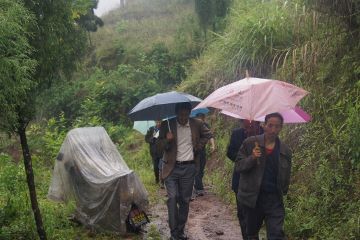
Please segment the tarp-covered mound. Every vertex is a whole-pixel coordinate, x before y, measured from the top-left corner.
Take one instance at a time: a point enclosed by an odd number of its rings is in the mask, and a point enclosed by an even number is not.
[[[70,200],[75,200],[77,208],[76,215],[77,220],[88,226],[122,233],[126,232],[126,220],[133,202],[143,211],[148,206],[147,192],[143,185],[137,176],[127,165],[120,154],[103,127],[90,127],[88,128],[79,128],[71,130],[67,135],[62,145],[55,164],[52,180],[47,197],[56,201],[66,202]]]

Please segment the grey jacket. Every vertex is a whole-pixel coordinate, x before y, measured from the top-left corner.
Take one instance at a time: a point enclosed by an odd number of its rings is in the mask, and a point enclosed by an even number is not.
[[[265,166],[265,149],[264,134],[247,138],[243,143],[238,153],[236,161],[236,170],[240,172],[240,180],[238,192],[238,196],[240,203],[252,208],[256,206],[256,203],[263,177]],[[292,154],[290,149],[280,141],[280,152],[278,168],[277,184],[277,188],[280,194],[283,195],[287,193],[290,181],[291,165],[291,160]],[[252,151],[255,146],[256,141],[258,142],[263,156],[255,160],[252,156]]]

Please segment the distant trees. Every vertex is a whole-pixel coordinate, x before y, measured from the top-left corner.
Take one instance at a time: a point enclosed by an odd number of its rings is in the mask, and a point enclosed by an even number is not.
[[[98,27],[102,27],[104,24],[102,20],[102,19],[95,15],[94,10],[96,7],[97,9],[98,1],[96,0],[85,0],[85,2],[83,1],[77,2],[76,6],[78,10],[77,15],[75,19],[78,24],[89,33],[92,32],[96,32],[98,28]],[[91,46],[91,41],[90,34],[88,34],[89,41]]]
[[[124,7],[125,5],[125,0],[120,0],[120,7]]]
[[[207,29],[211,26],[213,31],[216,31],[216,24],[218,20],[225,17],[227,12],[230,5],[230,0],[195,0],[195,11],[198,17],[199,23],[204,32],[205,36],[206,36]]]

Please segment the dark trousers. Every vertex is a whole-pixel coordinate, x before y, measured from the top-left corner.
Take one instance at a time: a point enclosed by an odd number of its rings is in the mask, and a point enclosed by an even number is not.
[[[194,183],[194,177],[196,173],[196,169],[195,164],[182,164],[184,165],[175,164],[174,168],[170,175],[165,179],[165,184],[167,192],[168,198],[167,202],[168,212],[169,228],[170,226],[171,236],[177,239],[179,235],[184,234],[184,230],[186,222],[188,217],[190,200]]]
[[[285,211],[283,201],[281,195],[277,193],[264,193],[260,192],[255,208],[251,208],[244,206],[246,221],[246,233],[249,240],[259,239],[258,234],[264,220],[266,225],[267,237],[268,240],[281,240],[285,239],[285,235],[283,229],[284,219],[285,215]]]
[[[195,181],[194,188],[197,190],[204,190],[203,181],[204,173],[206,162],[206,152],[204,148],[203,150],[201,150],[199,154],[200,162],[199,170],[195,177]]]
[[[239,223],[240,226],[243,239],[246,240],[246,225],[245,210],[243,206],[239,201],[238,197],[237,196],[237,192],[235,192],[236,199],[237,205],[237,215]]]
[[[153,166],[153,167],[155,178],[156,183],[159,183],[159,174],[160,170],[159,167],[159,163],[161,159],[162,158],[154,157],[152,158]]]

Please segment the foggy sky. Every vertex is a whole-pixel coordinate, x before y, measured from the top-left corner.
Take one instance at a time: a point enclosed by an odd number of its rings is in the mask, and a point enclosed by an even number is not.
[[[94,9],[95,15],[99,16],[99,17],[105,14],[111,10],[115,9],[120,7],[120,0],[99,0],[98,4],[97,9]]]

